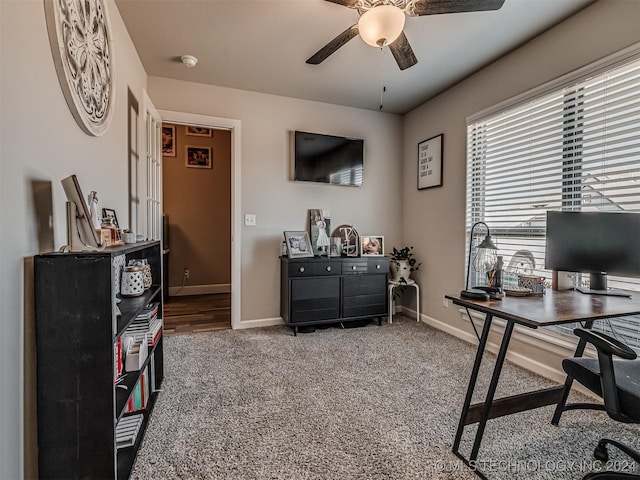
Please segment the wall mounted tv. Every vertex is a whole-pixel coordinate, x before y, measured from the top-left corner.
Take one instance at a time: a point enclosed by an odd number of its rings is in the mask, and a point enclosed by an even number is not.
[[[292,175],[294,181],[318,182],[338,185],[355,186],[361,186],[363,182],[364,150],[364,140],[358,139],[313,133],[298,131],[294,131],[292,136],[293,144]]]

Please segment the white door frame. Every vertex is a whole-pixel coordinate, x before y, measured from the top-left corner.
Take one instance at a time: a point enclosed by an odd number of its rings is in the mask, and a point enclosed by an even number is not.
[[[138,162],[138,197],[135,232],[143,234],[146,239],[162,240],[162,217],[163,213],[162,200],[162,146],[161,133],[162,119],[160,114],[153,104],[146,90],[143,89],[142,114],[139,119],[142,124],[141,127],[144,134],[139,141],[144,142],[143,148],[138,149],[142,152],[144,161]],[[144,203],[140,202],[140,192],[143,192]]]
[[[159,110],[160,117],[166,122],[187,125],[192,125],[213,128],[229,129],[231,133],[231,325],[234,330],[241,327],[241,236],[242,228],[240,211],[241,213],[241,121],[239,120],[173,111]]]

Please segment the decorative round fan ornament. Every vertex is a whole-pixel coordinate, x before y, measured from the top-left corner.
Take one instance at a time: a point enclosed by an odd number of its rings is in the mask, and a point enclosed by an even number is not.
[[[44,0],[48,32],[55,65],[59,81],[67,103],[77,123],[85,133],[95,136],[102,136],[110,127],[114,100],[114,81],[111,34],[104,0]]]

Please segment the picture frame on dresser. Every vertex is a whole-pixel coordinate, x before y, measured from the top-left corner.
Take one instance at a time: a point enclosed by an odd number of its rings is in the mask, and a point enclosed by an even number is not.
[[[290,258],[300,258],[313,257],[314,255],[308,232],[304,231],[285,231],[284,233],[288,256]]]
[[[384,256],[384,236],[378,235],[371,236],[367,236],[363,235],[360,239],[360,250],[362,256]]]

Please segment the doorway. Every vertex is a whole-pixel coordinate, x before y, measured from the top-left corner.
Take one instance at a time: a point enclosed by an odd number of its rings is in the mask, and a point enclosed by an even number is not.
[[[165,247],[168,251],[166,275],[167,293],[165,304],[165,329],[167,333],[177,333],[238,327],[240,317],[239,284],[239,237],[234,233],[239,231],[233,219],[239,216],[234,214],[239,196],[239,121],[173,112],[160,112],[163,119],[163,133],[173,135],[171,148],[163,148],[163,201],[165,229]]]

